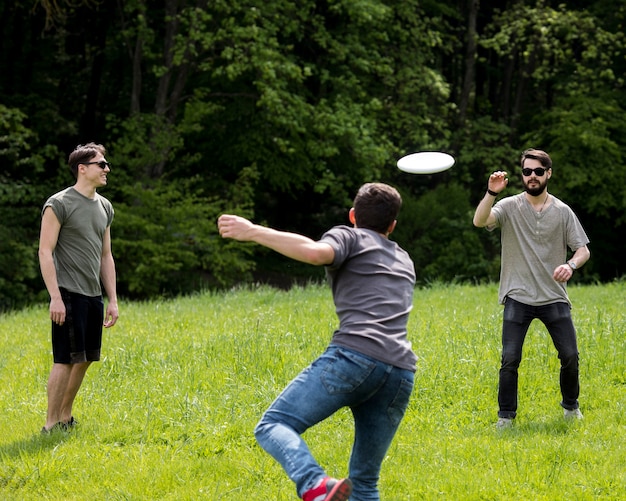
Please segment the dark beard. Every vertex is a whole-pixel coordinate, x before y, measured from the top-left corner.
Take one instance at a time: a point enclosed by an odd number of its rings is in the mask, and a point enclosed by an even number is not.
[[[525,185],[525,191],[530,195],[536,197],[542,194],[546,189],[547,185],[545,184],[540,184],[539,186],[532,188],[528,187],[528,185]]]

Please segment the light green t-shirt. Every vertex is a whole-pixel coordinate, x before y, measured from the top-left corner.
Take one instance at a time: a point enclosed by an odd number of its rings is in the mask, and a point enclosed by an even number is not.
[[[506,296],[522,303],[533,306],[539,306],[559,302],[566,302],[570,304],[565,283],[557,282],[553,277],[554,270],[560,265],[566,263],[568,247],[573,251],[588,244],[589,240],[579,220],[570,207],[554,196],[550,195],[552,199],[550,205],[540,212],[535,211],[523,193],[499,200],[492,209],[496,217],[497,226],[487,228],[491,230],[500,226],[502,251],[499,297],[500,303],[504,303]]]
[[[49,198],[44,205],[42,212],[48,207],[52,209],[61,225],[57,243],[53,256],[57,273],[57,279],[59,287],[91,297],[102,295],[100,273],[103,239],[107,228],[111,225],[114,215],[112,204],[108,200],[96,193],[96,197],[92,199],[85,197],[71,186]]]

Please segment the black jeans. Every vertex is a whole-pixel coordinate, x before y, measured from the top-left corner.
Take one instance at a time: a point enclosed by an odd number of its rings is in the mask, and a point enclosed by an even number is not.
[[[502,355],[499,382],[498,398],[499,408],[498,417],[515,418],[517,410],[518,390],[518,370],[522,357],[522,348],[530,323],[535,319],[539,319],[546,327],[551,337],[561,362],[560,383],[562,398],[561,406],[567,409],[575,409],[579,407],[578,398],[580,389],[579,382],[579,356],[577,345],[576,332],[572,321],[570,307],[567,303],[559,302],[541,306],[530,306],[506,297],[502,331]]]

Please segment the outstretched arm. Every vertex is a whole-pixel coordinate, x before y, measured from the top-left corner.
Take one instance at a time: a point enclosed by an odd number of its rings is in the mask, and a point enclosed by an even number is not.
[[[332,263],[334,258],[334,249],[329,244],[315,241],[305,236],[294,233],[280,231],[255,224],[244,218],[234,215],[225,214],[218,218],[218,227],[220,235],[225,238],[229,238],[241,241],[250,241],[271,249],[292,259],[314,265],[328,265]]]

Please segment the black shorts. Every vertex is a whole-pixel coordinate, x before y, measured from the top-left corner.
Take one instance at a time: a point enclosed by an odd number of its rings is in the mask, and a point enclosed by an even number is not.
[[[91,297],[61,289],[61,293],[66,309],[66,317],[63,325],[52,323],[52,337],[53,359],[55,363],[69,364],[100,360],[100,356],[104,315],[104,302],[102,296]]]

